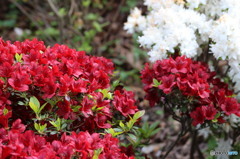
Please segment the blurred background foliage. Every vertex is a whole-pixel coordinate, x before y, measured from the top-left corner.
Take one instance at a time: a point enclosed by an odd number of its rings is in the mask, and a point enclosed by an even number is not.
[[[124,22],[126,22],[131,8],[136,6],[144,8],[143,5],[143,0],[0,0],[0,36],[5,40],[10,40],[12,41],[37,38],[44,41],[46,45],[53,45],[56,43],[65,44],[77,50],[84,50],[90,55],[103,56],[112,59],[115,64],[116,70],[116,78],[119,78],[126,86],[135,87],[141,86],[139,75],[139,71],[142,69],[143,65],[146,61],[146,53],[140,48],[137,42],[137,35],[132,36],[126,33],[123,29]]]

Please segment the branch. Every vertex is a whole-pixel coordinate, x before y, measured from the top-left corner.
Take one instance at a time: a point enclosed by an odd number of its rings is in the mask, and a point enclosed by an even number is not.
[[[187,133],[189,129],[186,129],[185,126],[185,122],[186,122],[185,118],[181,118],[181,131],[178,135],[176,140],[172,143],[165,154],[162,159],[166,159],[166,158],[168,155],[173,149],[179,141],[181,138],[183,136]]]
[[[52,0],[47,0],[48,3],[53,11],[57,16],[60,22],[59,23],[60,37],[61,44],[63,42],[64,32],[63,31],[64,27],[63,29],[64,23],[63,18],[59,13],[57,7],[53,4]]]
[[[35,19],[20,5],[16,0],[10,0],[10,2],[12,2],[20,11],[32,21],[33,24],[34,22],[34,26],[35,25],[39,28],[41,28],[40,25],[37,24]]]
[[[53,4],[52,0],[47,0],[47,1],[49,4],[54,13],[60,18],[61,18],[60,14],[59,14],[58,10],[54,4]]]
[[[194,159],[194,155],[196,144],[197,131],[195,130],[194,129],[192,136],[192,141],[190,155],[190,159]]]

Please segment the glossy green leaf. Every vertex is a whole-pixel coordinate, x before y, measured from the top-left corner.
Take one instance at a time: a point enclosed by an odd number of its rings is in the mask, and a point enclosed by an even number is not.
[[[153,81],[153,87],[159,87],[157,86],[161,85],[161,81],[158,81],[158,80],[154,78]]]
[[[138,111],[138,112],[134,114],[133,119],[136,120],[140,118],[145,114],[145,110],[140,110],[142,111]]]
[[[22,62],[22,54],[20,54],[16,53],[15,56],[16,61],[18,62]]]
[[[38,114],[40,108],[40,104],[38,100],[35,96],[33,96],[30,98],[29,105],[31,108],[35,113],[35,114],[39,115]]]

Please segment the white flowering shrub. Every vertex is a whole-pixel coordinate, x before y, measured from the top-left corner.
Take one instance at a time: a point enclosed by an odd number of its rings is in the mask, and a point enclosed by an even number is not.
[[[134,8],[125,24],[124,28],[129,33],[139,32],[140,34],[138,41],[142,47],[149,49],[148,55],[151,62],[154,62],[166,58],[177,50],[180,50],[181,55],[192,58],[197,57],[202,54],[207,54],[212,53],[216,59],[227,60],[230,67],[229,75],[234,83],[235,93],[240,92],[240,65],[239,67],[240,59],[240,17],[239,13],[240,9],[240,0],[145,0],[144,3],[147,7],[148,11],[146,15],[142,15],[141,10]]]

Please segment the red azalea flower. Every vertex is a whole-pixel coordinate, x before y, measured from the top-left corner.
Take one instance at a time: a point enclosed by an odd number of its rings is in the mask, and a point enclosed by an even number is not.
[[[64,119],[68,119],[72,112],[72,110],[70,106],[70,102],[65,100],[64,101],[60,101],[57,103],[58,109],[56,113],[60,116],[64,118]]]
[[[176,82],[175,81],[175,76],[171,74],[172,75],[167,76],[163,76],[161,79],[163,80],[161,80],[162,84],[161,85],[160,84],[158,88],[162,89],[164,93],[168,94],[171,93],[172,87],[175,86]]]
[[[8,82],[10,86],[16,90],[21,91],[23,92],[28,90],[29,88],[29,86],[27,86],[33,82],[31,81],[29,75],[27,73],[20,71],[22,72],[15,71],[17,72],[13,72],[11,78],[8,79]]]
[[[85,96],[82,101],[81,103],[81,107],[80,110],[86,118],[90,116],[88,115],[93,115],[92,109],[94,105],[93,101],[91,100],[86,96]]]
[[[203,107],[197,107],[195,110],[190,113],[190,117],[194,120],[192,122],[193,126],[195,126],[199,124],[203,124],[206,118],[206,115],[204,110]]]
[[[99,128],[111,128],[111,124],[107,123],[108,117],[105,115],[101,113],[97,113],[96,118],[95,116],[94,120]]]
[[[12,65],[10,63],[6,62],[5,62],[1,65],[0,66],[0,77],[11,77],[11,75],[13,71]]]
[[[87,88],[86,90],[88,82],[81,79],[80,79],[76,81],[73,81],[70,88],[72,92],[79,93],[86,93],[87,92]]]
[[[59,91],[58,94],[60,96],[64,96],[69,90],[70,92],[70,88],[69,88],[72,84],[73,86],[73,79],[66,74],[65,75],[60,77]]]
[[[219,124],[222,124],[226,122],[226,119],[225,121],[221,115],[218,119],[217,119]]]
[[[15,132],[16,133],[21,133],[25,131],[26,127],[26,126],[22,124],[20,119],[17,119],[17,120],[13,122],[11,129],[11,131]]]
[[[197,95],[201,97],[202,98],[208,98],[209,96],[210,90],[209,89],[209,85],[204,83],[202,84],[198,82],[197,83],[192,85],[192,88],[197,91]]]
[[[226,115],[234,114],[238,112],[237,111],[239,110],[239,105],[236,99],[227,97],[228,98],[225,98],[224,102],[220,104],[221,109],[223,110]]]
[[[142,81],[145,85],[146,83],[146,86],[150,86],[150,88],[153,81],[154,75],[154,71],[153,70],[149,68],[149,64],[147,63],[146,62],[145,67],[141,72],[141,75]]]
[[[44,93],[42,97],[45,99],[48,98],[52,98],[54,96],[59,85],[59,84],[54,83],[52,79],[51,78],[47,78],[49,79],[49,81],[45,83],[45,84],[41,89],[42,92]],[[46,77],[45,79],[47,79]]]
[[[183,73],[187,73],[190,61],[191,60],[184,57],[186,56],[180,56],[182,57],[178,57],[174,60],[171,60],[171,62],[173,65],[173,66],[171,70],[172,73],[179,73],[177,72]]]
[[[160,101],[161,96],[160,95],[157,88],[153,88],[145,90],[147,93],[145,97],[146,100],[148,100],[151,107],[153,106]]]
[[[156,62],[153,66],[154,73],[159,77],[166,75],[168,75],[171,71],[172,65],[171,61],[172,61],[171,57],[170,59],[165,59],[161,61],[160,60],[156,61]]]
[[[133,114],[138,111],[137,107],[135,105],[134,93],[130,91],[121,90],[123,91],[116,90],[114,93],[114,97],[113,104],[117,110],[121,112],[124,116],[129,116],[127,115]]]
[[[94,80],[94,78],[97,82],[97,85],[100,87],[96,89],[104,89],[108,87],[109,87],[110,80],[108,75],[104,72],[101,70],[100,71],[96,71],[92,72],[92,80]]]
[[[214,119],[216,114],[217,114],[217,110],[215,109],[213,105],[208,105],[210,106],[202,106],[202,108],[205,113],[204,113],[207,120],[213,120]]]
[[[1,124],[4,128],[8,128],[8,121],[10,117],[11,119],[12,115],[12,110],[8,107],[10,106],[4,106],[6,107],[1,107],[0,112],[0,126]]]

